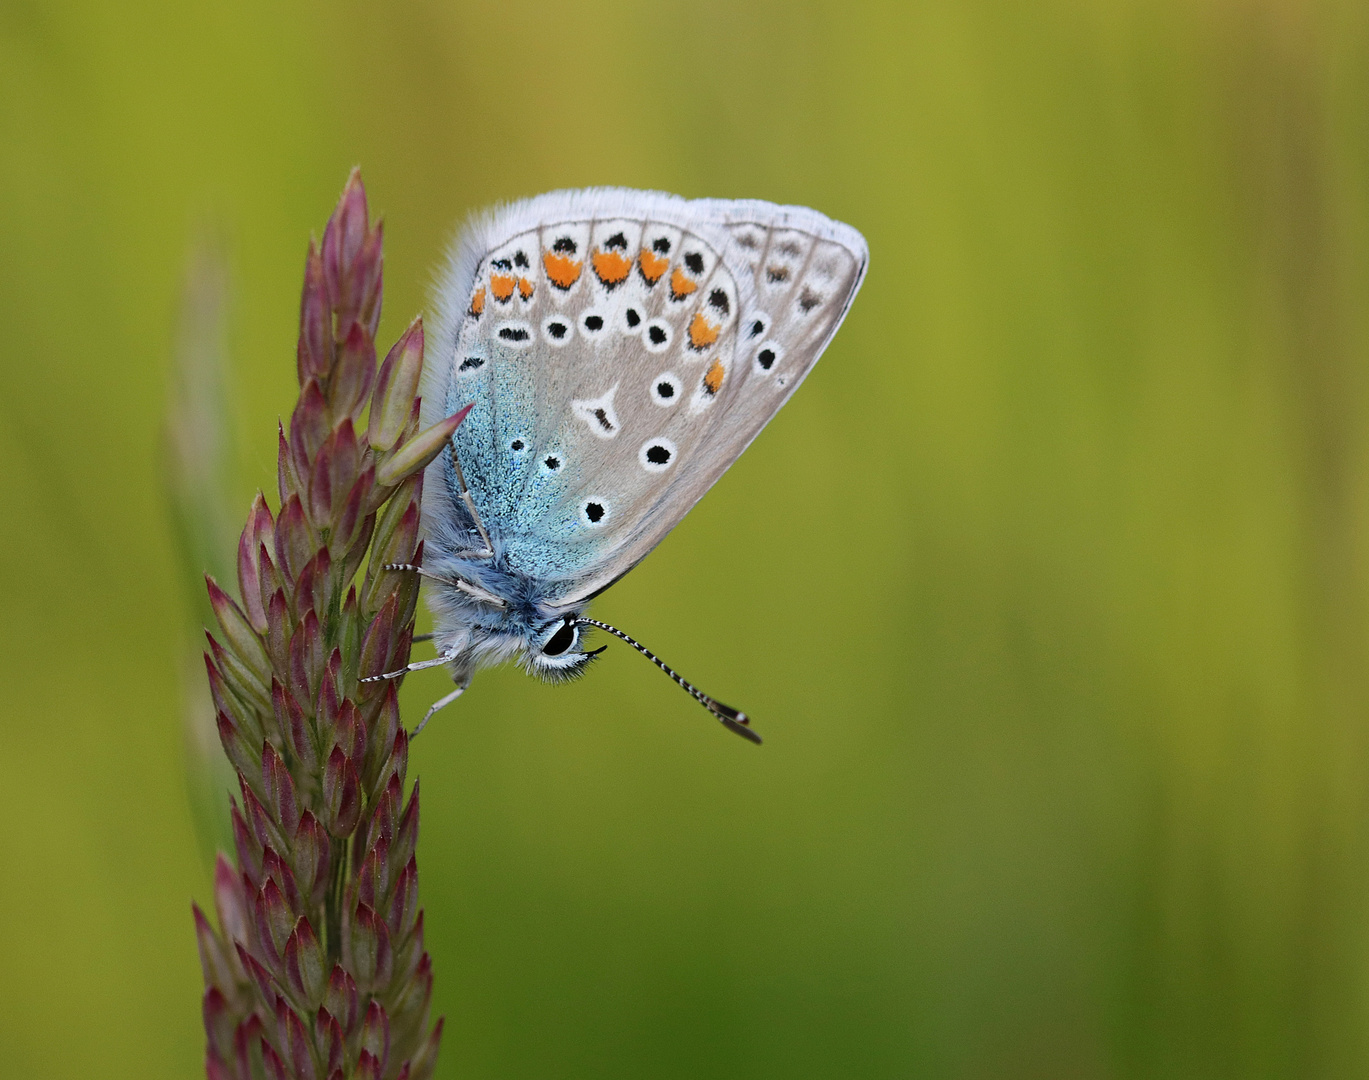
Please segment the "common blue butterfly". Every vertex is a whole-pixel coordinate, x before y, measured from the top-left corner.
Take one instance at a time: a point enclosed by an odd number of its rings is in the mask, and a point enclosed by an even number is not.
[[[434,354],[423,385],[424,424],[471,406],[449,449],[427,468],[423,505],[424,567],[428,599],[435,616],[438,657],[404,669],[448,666],[457,688],[433,706],[417,729],[464,691],[477,667],[518,658],[529,672],[553,681],[579,676],[599,650],[581,647],[587,629],[602,628],[645,654],[731,730],[759,743],[746,715],[700,692],[626,633],[584,615],[588,603],[642,559],[719,478],[797,388],[838,328],[864,278],[869,252],[861,234],[810,209],[757,201],[691,200],[654,192],[602,188],[556,192],[508,205],[473,221],[457,240],[439,287]]]

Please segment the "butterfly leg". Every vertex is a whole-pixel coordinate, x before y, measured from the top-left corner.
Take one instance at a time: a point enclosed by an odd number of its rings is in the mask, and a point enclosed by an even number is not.
[[[458,654],[455,650],[430,660],[412,663],[394,671],[364,678],[360,681],[368,683],[398,678],[408,673],[445,665],[453,661]]]
[[[384,570],[413,572],[422,576],[451,586],[484,603],[501,608],[507,606],[503,599],[471,582],[459,577],[450,577],[430,572],[419,566],[408,563],[390,563],[382,565]]]
[[[409,737],[411,740],[417,737],[435,714],[453,702],[463,694],[467,688],[465,685],[459,685],[456,689],[436,702],[428,709],[423,718]]]
[[[465,553],[470,557],[479,558],[492,558],[494,553],[490,539],[477,510],[466,483],[456,450],[455,440],[452,440],[450,453],[460,489],[461,498],[471,516],[483,544],[483,550]]]

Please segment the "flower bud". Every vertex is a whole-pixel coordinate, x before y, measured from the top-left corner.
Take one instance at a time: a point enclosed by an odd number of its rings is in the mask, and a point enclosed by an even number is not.
[[[284,1033],[290,1061],[294,1074],[293,1080],[319,1080],[312,1053],[311,1040],[305,1025],[293,1010],[287,1010],[285,1014]]]
[[[340,1074],[340,1070],[343,1052],[343,1035],[341,1026],[338,1021],[322,1004],[317,1011],[314,1025],[315,1037],[315,1045],[319,1058],[326,1063],[325,1070],[330,1077],[336,1071]]]
[[[378,1001],[372,1000],[367,1009],[362,1027],[360,1044],[363,1052],[368,1052],[376,1058],[382,1073],[388,1060],[390,1048],[390,1024],[388,1015]]]
[[[332,337],[331,314],[321,254],[311,241],[306,261],[305,278],[301,299],[300,330],[297,351],[297,377],[302,388],[309,380],[324,376],[332,364]]]
[[[197,904],[192,904],[192,911],[195,925],[203,976],[206,984],[212,988],[233,988],[235,981],[235,973],[228,961],[224,942],[214,930]]]
[[[246,940],[248,929],[247,923],[248,919],[246,900],[241,874],[231,867],[221,853],[215,862],[214,885],[215,907],[225,941]],[[235,823],[242,820],[234,807]],[[259,856],[255,861],[259,864]]]
[[[263,879],[273,880],[282,892],[290,911],[297,913],[302,910],[303,900],[293,873],[288,864],[273,848],[267,847],[263,850],[262,869]]]
[[[355,975],[359,988],[366,991],[372,991],[388,983],[392,968],[392,959],[388,928],[369,906],[358,903],[351,921],[351,931],[347,942],[349,966]]]
[[[418,389],[424,361],[424,333],[421,318],[416,318],[388,353],[380,369],[372,399],[368,429],[368,441],[375,449],[384,451],[392,449],[400,438]]]
[[[293,585],[303,567],[318,548],[310,532],[299,496],[292,494],[278,516],[275,531],[276,565],[285,577],[287,584]]]
[[[264,634],[267,628],[262,585],[263,568],[259,558],[259,550],[264,542],[273,541],[274,522],[262,496],[259,491],[255,497],[239,542],[237,563],[239,587],[248,619],[253,629],[259,634]]]
[[[292,856],[294,873],[301,889],[306,892],[308,905],[316,908],[323,900],[328,883],[331,860],[331,845],[327,832],[311,812],[304,811],[296,837]]]
[[[279,963],[286,943],[293,929],[294,917],[282,891],[273,879],[268,877],[255,898],[253,910],[258,939],[268,949],[268,956],[274,965]]]
[[[376,352],[372,336],[360,322],[353,322],[341,342],[332,376],[331,393],[335,414],[347,418],[346,422],[350,423],[351,417],[359,415],[371,393],[376,370]]]
[[[344,753],[335,746],[329,757],[325,771],[323,787],[323,798],[325,814],[324,823],[333,836],[341,838],[349,835],[355,827],[360,810],[360,788],[355,769]]]
[[[261,1040],[261,1050],[262,1058],[267,1070],[267,1074],[270,1080],[293,1080],[286,1066],[280,1057],[264,1037]]]
[[[422,469],[446,447],[457,428],[474,405],[467,405],[457,413],[450,416],[417,435],[399,448],[381,464],[377,472],[377,483],[382,487],[392,486]]]
[[[390,898],[387,923],[391,933],[392,941],[404,942],[415,924],[418,911],[417,900],[417,891],[418,883],[416,859],[411,857],[398,875]]]
[[[324,1000],[324,1006],[339,1024],[344,1036],[350,1036],[358,1020],[358,1010],[359,992],[355,981],[351,975],[339,965],[335,964],[329,976],[329,981]]]
[[[259,887],[262,879],[262,871],[261,862],[263,847],[252,832],[239,808],[234,803],[230,812],[236,859],[242,875],[251,885],[253,890]],[[237,940],[245,940],[245,933],[235,932],[232,936]],[[216,873],[216,895],[217,897],[218,879]],[[221,919],[223,909],[220,908]],[[244,912],[246,902],[244,897]]]
[[[392,597],[386,602],[368,626],[362,641],[358,674],[360,679],[375,678],[387,672],[386,666],[393,649],[394,621],[397,610],[397,601]]]
[[[292,838],[297,830],[299,821],[299,811],[294,782],[283,760],[270,742],[265,742],[262,751],[262,778],[264,802],[274,821],[278,823],[287,838]]]
[[[240,773],[256,773],[260,768],[260,757],[255,751],[254,745],[247,742],[227,714],[220,711],[217,715],[217,722],[220,741],[230,761]]]
[[[308,920],[301,916],[285,946],[285,960],[287,975],[295,992],[313,1008],[318,1008],[327,989],[327,975],[323,950],[317,936]]]
[[[440,1017],[429,1036],[417,1052],[410,1059],[410,1073],[409,1080],[431,1080],[435,1070],[445,1019]]]
[[[301,481],[309,476],[310,464],[317,456],[331,430],[329,403],[317,379],[311,379],[303,388],[290,420],[289,446],[295,478]],[[304,489],[296,486],[295,491],[302,494]]]

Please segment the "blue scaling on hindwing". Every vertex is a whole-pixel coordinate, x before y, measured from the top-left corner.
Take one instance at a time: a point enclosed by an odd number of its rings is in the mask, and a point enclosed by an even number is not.
[[[470,404],[471,410],[454,435],[453,442],[467,484],[479,510],[481,501],[479,493],[486,489],[485,477],[491,468],[489,448],[495,421],[494,406],[487,388],[490,380],[490,366],[487,361],[476,370],[460,371],[462,357],[458,354],[447,396],[446,411],[450,415]],[[449,455],[443,472],[449,484],[453,509],[464,528],[471,532],[471,548],[479,547],[480,541],[460,496],[460,487]]]
[[[538,412],[535,350],[505,348],[500,343],[481,339],[473,326],[467,328],[459,342],[448,389],[447,409],[450,414],[471,403],[473,408],[454,436],[455,448],[476,508],[509,569],[536,581],[570,576],[591,562],[601,545],[586,537],[574,504],[567,496],[581,486],[582,477],[577,458],[578,432],[564,425],[548,431],[548,418]],[[480,544],[463,506],[454,468],[444,468],[458,520],[469,532],[472,549]]]
[[[535,365],[540,359],[525,352],[502,357],[493,367],[490,397],[495,413],[495,424],[490,447],[493,466],[483,478],[477,503],[489,527],[506,536],[517,512],[521,494],[535,464],[537,419]]]
[[[504,551],[510,567],[536,579],[571,577],[595,560],[603,545],[598,537],[588,536],[579,516],[577,503],[569,496],[582,488],[584,479],[578,455],[582,440],[573,427],[561,426],[551,434],[543,432],[518,503],[517,520],[508,520],[504,533]]]
[[[521,474],[527,455],[513,452],[510,445],[517,436],[510,433],[531,410],[533,391],[527,348],[514,349],[484,338],[478,325],[468,322],[462,330],[453,362],[447,405],[450,413],[470,403],[473,409],[456,433],[455,446],[470,494],[486,527],[493,534],[502,532],[503,523],[512,511],[512,493],[522,486]],[[447,470],[456,499],[460,498],[454,470]]]

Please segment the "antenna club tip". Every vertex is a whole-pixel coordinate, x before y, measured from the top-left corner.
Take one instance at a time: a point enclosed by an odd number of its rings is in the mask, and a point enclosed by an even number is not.
[[[760,735],[749,727],[749,722],[742,713],[737,718],[729,717],[720,717],[721,722],[728,729],[757,745],[761,745],[763,741]]]
[[[584,616],[576,616],[572,625],[595,627],[613,635],[631,646],[654,663],[666,674],[717,718],[725,727],[756,744],[762,744],[762,738],[750,728],[750,718],[743,712],[721,703],[700,691],[679,675],[643,645],[622,631],[606,623]],[[594,651],[593,655],[603,651],[602,647]]]

